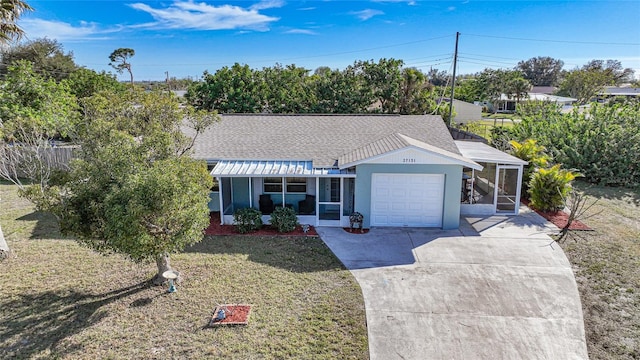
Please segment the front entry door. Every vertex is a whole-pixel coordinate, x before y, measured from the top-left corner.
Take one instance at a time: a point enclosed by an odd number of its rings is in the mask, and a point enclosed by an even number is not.
[[[494,202],[496,206],[495,212],[498,214],[517,214],[520,203],[519,199],[520,197],[519,189],[518,185],[521,181],[520,176],[520,167],[498,165],[497,170],[497,187],[494,196]]]
[[[318,212],[319,226],[339,226],[342,212],[342,203],[341,199],[342,189],[342,178],[319,178],[318,184],[319,206]]]

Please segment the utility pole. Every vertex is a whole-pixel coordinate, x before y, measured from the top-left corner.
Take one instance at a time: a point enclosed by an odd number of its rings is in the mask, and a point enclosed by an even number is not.
[[[454,55],[452,83],[451,87],[450,104],[450,109],[449,107],[450,112],[449,117],[447,123],[447,125],[450,129],[453,115],[453,105],[455,90],[456,69],[457,65],[458,49],[458,43],[460,32],[456,32],[456,38]]]
[[[166,82],[168,90],[171,90],[169,80],[169,72],[167,71],[165,71],[166,78]]]

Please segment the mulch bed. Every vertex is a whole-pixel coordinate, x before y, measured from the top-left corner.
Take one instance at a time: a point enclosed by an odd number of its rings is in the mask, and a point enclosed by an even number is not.
[[[369,229],[363,229],[361,233],[361,231],[359,228],[355,228],[352,230],[351,228],[347,227],[343,228],[344,231],[349,233],[358,234],[365,234],[369,232]]]
[[[549,211],[543,212],[529,206],[529,201],[525,199],[521,199],[521,202],[528,206],[531,209],[556,226],[561,229],[567,224],[569,218],[569,214],[564,211]],[[594,230],[585,224],[578,220],[574,220],[568,229],[571,230],[591,231]]]
[[[210,225],[205,231],[205,235],[230,235],[269,236],[310,236],[317,237],[318,235],[313,226],[309,226],[307,233],[303,232],[302,226],[298,226],[294,231],[287,233],[280,233],[275,229],[268,225],[264,225],[260,230],[244,234],[240,234],[236,229],[234,225],[220,225],[220,212],[213,212],[210,216]]]
[[[214,311],[209,325],[213,327],[215,326],[228,325],[248,325],[249,316],[251,311],[251,305],[221,305],[216,307]],[[221,320],[218,320],[218,316],[221,310],[225,310],[225,318]]]

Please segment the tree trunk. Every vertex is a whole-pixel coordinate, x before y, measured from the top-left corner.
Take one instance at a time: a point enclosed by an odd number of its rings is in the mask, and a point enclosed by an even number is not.
[[[0,261],[1,261],[9,257],[10,253],[10,250],[4,238],[1,226],[0,227]]]
[[[170,264],[170,259],[168,254],[161,254],[156,257],[156,263],[158,271],[156,275],[152,279],[152,283],[155,285],[162,285],[168,280],[162,276],[163,273],[173,269]]]

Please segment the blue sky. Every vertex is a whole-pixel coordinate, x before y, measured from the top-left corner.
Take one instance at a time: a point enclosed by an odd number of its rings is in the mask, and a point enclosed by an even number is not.
[[[320,66],[343,68],[357,61],[384,58],[402,59],[409,66],[428,71],[431,67],[451,72],[456,32],[460,32],[458,73],[472,73],[487,68],[512,68],[520,61],[537,56],[549,56],[563,60],[567,69],[580,66],[592,59],[617,59],[640,75],[640,1],[430,1],[408,0],[334,1],[286,1],[282,0],[244,1],[207,1],[37,0],[26,0],[36,11],[24,15],[19,24],[26,30],[28,39],[46,37],[58,40],[67,51],[73,51],[77,64],[97,70],[114,71],[108,65],[108,56],[115,48],[128,47],[137,51],[131,62],[136,80],[164,80],[166,71],[171,76],[200,78],[205,70],[212,72],[236,62],[258,68],[272,66],[276,63],[293,64],[313,70]]]

